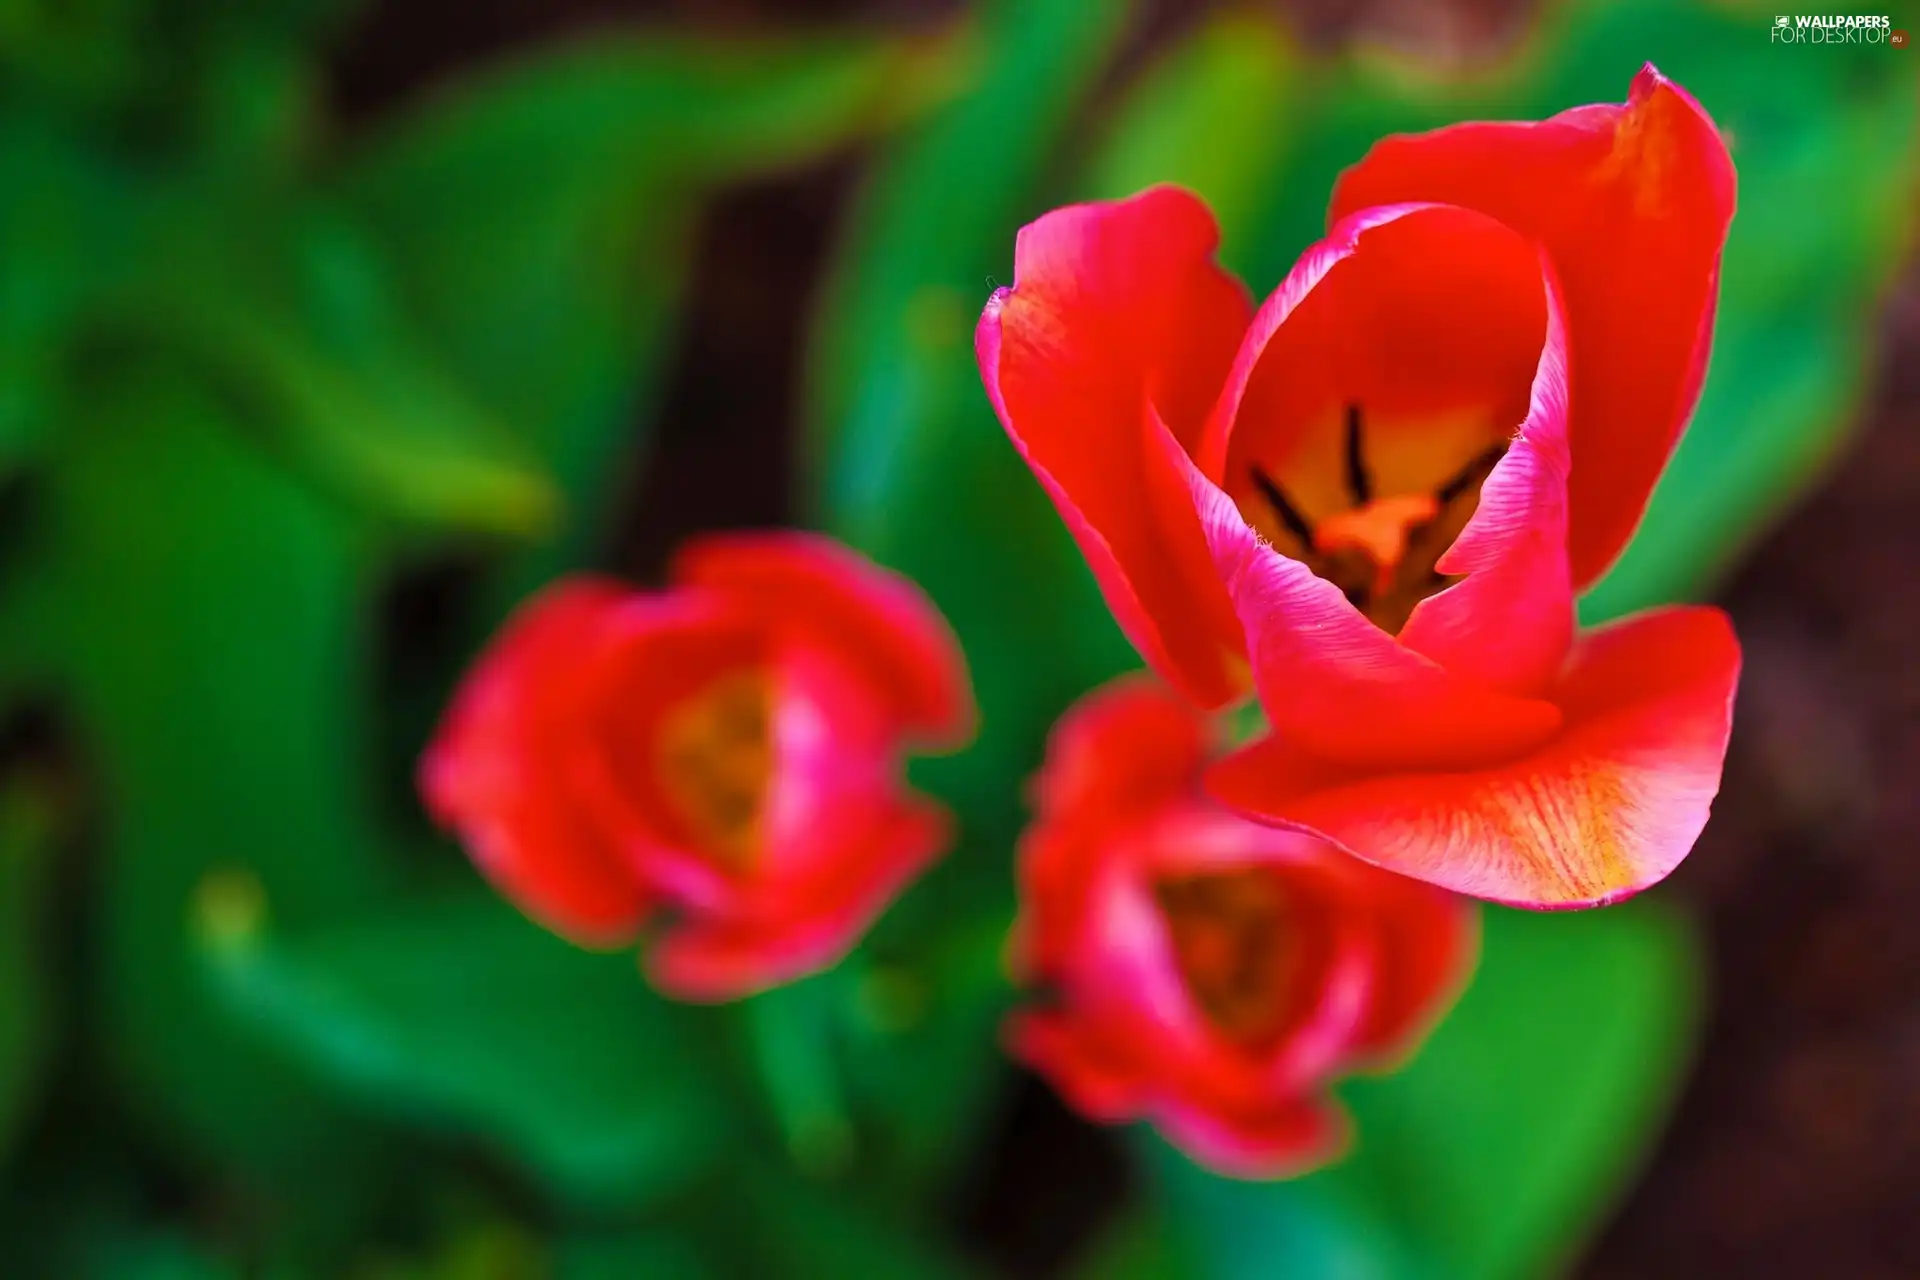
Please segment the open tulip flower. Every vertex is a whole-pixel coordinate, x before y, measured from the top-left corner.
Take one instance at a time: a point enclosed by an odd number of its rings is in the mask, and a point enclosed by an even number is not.
[[[1060,720],[1036,789],[1037,817],[1020,850],[1021,909],[1012,959],[1019,979],[1042,988],[1039,1003],[1012,1016],[1010,1050],[1049,1079],[1082,1113],[1107,1122],[1145,1118],[1196,1159],[1223,1173],[1256,1178],[1297,1174],[1337,1157],[1346,1142],[1347,1121],[1325,1087],[1338,1074],[1397,1066],[1449,1006],[1471,970],[1478,937],[1473,903],[1425,884],[1371,868],[1313,837],[1248,821],[1204,797],[1198,783],[1209,745],[1202,717],[1188,703],[1146,679],[1134,676],[1092,694]]]
[[[900,768],[907,747],[953,748],[970,738],[975,713],[963,659],[947,624],[917,588],[822,537],[778,532],[705,537],[681,550],[668,590],[647,594],[598,577],[562,580],[522,607],[471,670],[421,764],[421,790],[436,819],[459,833],[475,861],[529,916],[583,945],[627,944],[658,911],[664,925],[648,950],[647,969],[657,987],[681,999],[728,999],[801,976],[837,961],[885,905],[947,845],[946,813],[905,787]]]
[[[1661,880],[1693,846],[1720,781],[1740,652],[1725,616],[1712,608],[1664,608],[1576,637],[1573,600],[1618,556],[1694,406],[1706,364],[1735,176],[1723,139],[1697,102],[1649,65],[1623,104],[1584,106],[1537,123],[1476,123],[1381,141],[1334,189],[1328,237],[1309,249],[1256,312],[1242,286],[1215,264],[1216,224],[1199,199],[1173,188],[1051,212],[1020,232],[1013,287],[994,294],[976,332],[981,373],[1003,423],[1070,527],[1119,621],[1150,664],[1198,704],[1217,708],[1255,690],[1271,730],[1214,769],[1213,792],[1249,816],[1322,836],[1364,860],[1468,894],[1530,907],[1597,906]]]

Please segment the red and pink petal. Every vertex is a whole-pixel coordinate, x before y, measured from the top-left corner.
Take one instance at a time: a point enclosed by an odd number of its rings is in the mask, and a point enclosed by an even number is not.
[[[1253,1180],[1281,1179],[1304,1174],[1338,1159],[1351,1144],[1351,1124],[1344,1110],[1330,1100],[1302,1097],[1277,1099],[1260,1108],[1224,1113],[1195,1106],[1182,1099],[1166,1099],[1155,1107],[1151,1117],[1156,1128],[1191,1159],[1218,1175]]]
[[[972,735],[976,716],[964,656],[949,624],[915,583],[876,565],[833,539],[797,530],[707,535],[687,543],[674,558],[674,582],[730,598],[758,617],[771,636],[792,637],[833,654],[866,677],[893,712],[900,728],[927,746],[958,747]]]
[[[592,697],[576,711],[579,730],[552,765],[566,776],[584,816],[608,837],[634,875],[683,908],[701,909],[724,902],[733,894],[734,877],[713,858],[668,798],[660,770],[659,737],[663,721],[687,700],[702,696],[714,682],[739,673],[770,672],[770,649],[757,619],[731,601],[710,593],[685,590],[664,594],[633,594],[609,617],[599,649],[581,658]]]
[[[1541,748],[1502,765],[1448,772],[1370,773],[1313,760],[1269,738],[1214,768],[1209,782],[1220,799],[1260,820],[1317,833],[1374,865],[1471,896],[1534,908],[1587,907],[1621,900],[1663,879],[1689,852],[1707,818],[1721,776],[1740,661],[1738,644],[1723,613],[1708,607],[1652,611],[1586,635],[1576,647],[1556,695],[1566,714],[1566,729]]]
[[[825,969],[842,959],[884,910],[951,842],[951,824],[944,810],[915,796],[878,797],[854,811],[841,813],[823,844],[830,861],[816,860],[796,874],[763,878],[739,887],[733,900],[712,911],[690,913],[671,923],[649,949],[644,964],[650,981],[661,991],[679,1000],[705,1002],[739,999]]]
[[[1369,878],[1363,893],[1376,920],[1376,961],[1367,1017],[1348,1046],[1350,1068],[1385,1072],[1399,1067],[1427,1037],[1467,987],[1479,958],[1480,914],[1475,902],[1416,880],[1367,867],[1355,859],[1353,869]]]
[[[438,823],[459,833],[474,861],[508,898],[540,923],[584,945],[613,946],[632,939],[651,905],[651,896],[614,847],[579,812],[579,800],[554,760],[569,750],[583,701],[582,672],[630,593],[613,581],[579,576],[556,583],[520,607],[478,660],[462,685],[420,762],[419,787],[426,807]]]
[[[623,868],[619,852],[605,843],[598,833],[552,796],[527,796],[516,802],[506,802],[478,815],[449,820],[476,866],[500,893],[535,922],[583,947],[611,950],[633,941],[655,902],[651,891]]]
[[[1334,584],[1271,547],[1250,527],[1227,497],[1180,456],[1217,569],[1244,627],[1256,690],[1275,730],[1332,760],[1390,768],[1467,768],[1526,752],[1548,741],[1560,726],[1560,710],[1546,700],[1505,695],[1475,680],[1454,675],[1434,661],[1407,648],[1359,613]]]
[[[1373,206],[1409,201],[1440,201],[1482,211],[1544,245],[1564,291],[1568,319],[1572,468],[1569,534],[1573,583],[1578,590],[1599,578],[1628,540],[1697,400],[1710,344],[1722,250],[1735,206],[1736,175],[1725,141],[1708,115],[1686,91],[1649,65],[1634,79],[1626,104],[1579,107],[1542,122],[1474,123],[1380,141],[1337,185],[1328,216],[1333,223]]]
[[[1049,737],[1044,765],[1032,784],[1037,812],[1044,819],[1083,814],[1093,818],[1139,813],[1161,807],[1191,789],[1207,750],[1207,731],[1202,717],[1173,691],[1150,677],[1139,675],[1119,678],[1083,697],[1058,719]]]
[[[1013,442],[1061,513],[1123,629],[1152,666],[1189,696],[1210,707],[1230,701],[1242,688],[1236,664],[1239,636],[1189,514],[1166,511],[1148,498],[1160,460],[1151,440],[1159,422],[1191,448],[1251,311],[1244,290],[1213,262],[1218,230],[1206,206],[1187,192],[1163,186],[1121,202],[1072,206],[1049,213],[1021,231],[1016,246],[1015,285],[992,296],[976,330],[976,353],[990,399]]]
[[[1046,1078],[1081,1114],[1100,1123],[1123,1123],[1140,1118],[1147,1098],[1146,1085],[1125,1052],[1067,1010],[1039,1008],[1018,1011],[1008,1017],[1003,1036],[1006,1051],[1015,1059]]]
[[[1575,616],[1566,540],[1569,460],[1565,326],[1549,263],[1542,263],[1548,322],[1531,388],[1529,412],[1505,453],[1482,484],[1476,507],[1466,526],[1436,564],[1436,571],[1465,578],[1416,605],[1399,637],[1402,644],[1459,675],[1518,696],[1537,695],[1551,683],[1572,644]]]
[[[1481,214],[1441,205],[1371,208],[1346,221],[1304,257],[1258,313],[1242,346],[1196,465],[1167,431],[1157,433],[1166,471],[1180,478],[1245,636],[1255,685],[1274,728],[1328,759],[1393,767],[1472,767],[1535,748],[1558,729],[1559,712],[1533,694],[1565,652],[1573,621],[1562,548],[1549,536],[1564,507],[1558,348],[1548,319],[1550,291],[1535,248]],[[1364,616],[1336,585],[1263,539],[1215,480],[1268,460],[1290,480],[1312,485],[1312,467],[1290,454],[1311,415],[1334,412],[1353,397],[1368,398],[1417,426],[1422,414],[1467,411],[1478,416],[1481,443],[1466,442],[1465,456],[1502,437],[1501,420],[1523,425],[1523,435],[1497,468],[1487,514],[1472,525],[1454,564],[1477,575],[1424,603],[1411,636],[1396,639]],[[1440,378],[1444,393],[1405,383],[1403,368],[1424,359],[1436,368],[1473,365]],[[1406,294],[1439,316],[1390,324]],[[1474,646],[1496,635],[1501,662],[1482,662]],[[1469,669],[1457,673],[1422,648],[1461,661]],[[1431,467],[1435,483],[1461,459]],[[1335,382],[1299,390],[1323,375]],[[1399,452],[1387,438],[1383,456]]]

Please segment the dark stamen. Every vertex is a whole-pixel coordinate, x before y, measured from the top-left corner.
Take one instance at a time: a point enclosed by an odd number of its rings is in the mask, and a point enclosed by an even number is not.
[[[1485,478],[1506,452],[1506,444],[1492,446],[1471,460],[1454,476],[1435,491],[1436,498],[1442,506],[1449,504],[1464,493],[1475,483]]]
[[[1312,527],[1279,486],[1259,466],[1252,466],[1250,471],[1253,482],[1290,532],[1308,549],[1313,546]]]
[[[1364,460],[1362,444],[1362,418],[1360,406],[1351,403],[1346,410],[1345,455],[1348,487],[1357,506],[1365,507],[1372,499],[1371,483]]]

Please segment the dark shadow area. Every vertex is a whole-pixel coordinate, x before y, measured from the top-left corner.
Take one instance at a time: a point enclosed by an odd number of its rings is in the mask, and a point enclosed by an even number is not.
[[[1119,1131],[1096,1129],[1075,1116],[1042,1081],[1022,1071],[1007,1092],[994,1129],[958,1195],[954,1222],[968,1253],[998,1276],[1027,1280],[1058,1275],[1087,1246],[1134,1190]]]

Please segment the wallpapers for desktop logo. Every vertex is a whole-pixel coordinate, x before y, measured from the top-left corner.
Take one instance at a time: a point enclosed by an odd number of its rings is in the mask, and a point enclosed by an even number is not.
[[[1908,32],[1892,30],[1889,16],[1780,14],[1776,16],[1770,34],[1772,43],[1805,44],[1883,44],[1903,49],[1908,43]]]

